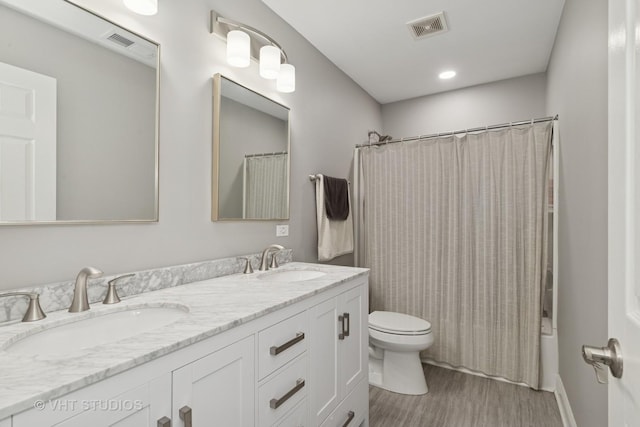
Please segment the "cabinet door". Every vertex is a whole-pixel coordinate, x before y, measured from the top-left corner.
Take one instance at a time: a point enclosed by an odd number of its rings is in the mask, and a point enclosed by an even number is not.
[[[37,424],[59,427],[77,427],[98,426],[121,427],[156,427],[159,419],[170,414],[171,401],[171,377],[168,373],[155,380],[107,400],[67,400],[63,398],[47,403],[53,406],[59,404],[69,410],[71,405],[83,411],[80,414],[58,423]],[[28,421],[24,424],[16,421],[14,426],[35,425]]]
[[[11,427],[11,420],[10,418],[6,418],[8,419],[0,420],[0,427]]]
[[[368,370],[367,361],[369,355],[365,352],[368,348],[368,330],[366,314],[367,309],[365,306],[366,299],[364,286],[359,286],[344,293],[339,296],[339,313],[343,316],[348,315],[348,320],[343,320],[348,328],[349,335],[342,340],[339,340],[339,384],[342,389],[340,395],[341,399],[348,395],[365,375]],[[342,323],[338,326],[342,329]]]
[[[183,367],[173,372],[173,427],[180,427],[185,426],[179,415],[180,408],[191,407],[193,426],[202,426],[246,427],[254,425],[254,398],[255,392],[254,355],[254,338],[251,336]]]
[[[323,423],[320,427],[358,427],[362,425],[368,427],[369,423],[368,410],[368,380],[361,380],[355,387],[354,391],[345,398],[338,407]]]
[[[312,308],[310,312],[310,353],[309,357],[310,363],[310,397],[312,425],[320,425],[325,418],[336,408],[341,398],[339,394],[338,371],[338,305],[335,297]]]

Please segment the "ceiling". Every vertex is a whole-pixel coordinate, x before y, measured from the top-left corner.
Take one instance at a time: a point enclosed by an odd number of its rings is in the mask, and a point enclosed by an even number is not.
[[[546,71],[565,0],[280,0],[262,0],[373,97],[382,104],[499,80]],[[406,23],[441,12],[445,13],[448,31],[415,41]],[[440,80],[438,74],[446,70],[456,70],[457,76],[449,80]]]

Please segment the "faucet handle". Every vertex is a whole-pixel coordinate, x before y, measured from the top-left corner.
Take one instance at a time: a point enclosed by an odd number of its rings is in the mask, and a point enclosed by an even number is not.
[[[36,321],[44,319],[46,315],[42,309],[39,302],[39,294],[34,292],[10,292],[6,293],[0,294],[0,297],[22,296],[26,296],[30,298],[28,307],[22,320],[22,322],[27,322]]]
[[[245,268],[243,273],[246,274],[251,274],[254,272],[252,267],[250,258],[248,257],[238,257],[238,259],[246,260]]]
[[[279,267],[279,265],[277,261],[277,257],[276,256],[279,251],[280,253],[280,250],[276,251],[275,250],[272,254],[271,261],[269,268],[272,269],[280,268]]]
[[[116,286],[116,282],[121,279],[136,276],[132,273],[130,274],[122,275],[115,278],[109,281],[108,282],[108,288],[107,293],[103,301],[103,304],[112,304],[119,303],[121,300],[117,292]]]

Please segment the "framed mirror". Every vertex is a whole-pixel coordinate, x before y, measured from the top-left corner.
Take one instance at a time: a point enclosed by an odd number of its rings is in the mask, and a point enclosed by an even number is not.
[[[0,0],[0,136],[0,224],[100,223],[105,222],[150,222],[158,220],[158,119],[159,45],[66,0]]]
[[[212,201],[212,220],[289,220],[290,130],[289,121],[290,109],[221,75],[216,73],[213,80],[214,95]]]

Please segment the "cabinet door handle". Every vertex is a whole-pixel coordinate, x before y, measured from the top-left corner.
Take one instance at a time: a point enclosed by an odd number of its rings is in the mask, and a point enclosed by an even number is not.
[[[164,416],[157,421],[157,427],[171,427],[171,421],[168,417]]]
[[[346,329],[344,333],[344,334],[347,338],[350,334],[350,314],[348,313],[344,313],[343,316],[346,322]]]
[[[280,346],[274,346],[270,347],[270,354],[275,356],[281,353],[301,341],[305,339],[305,334],[302,332],[298,332],[294,338],[285,343]]]
[[[179,414],[180,418],[184,423],[184,427],[192,427],[192,409],[188,406],[183,406],[183,407],[179,409]]]
[[[347,427],[351,422],[354,418],[355,417],[355,413],[354,411],[350,411],[349,410],[348,415],[346,422],[341,426],[343,427]]]
[[[299,391],[305,386],[305,379],[298,379],[296,382],[296,386],[294,387],[279,399],[274,398],[270,400],[270,408],[275,409],[279,407]]]
[[[341,322],[341,333],[339,333],[338,337],[340,340],[344,340],[344,338],[349,336],[350,332],[350,317],[349,313],[343,313],[343,315],[338,316],[338,320]]]

